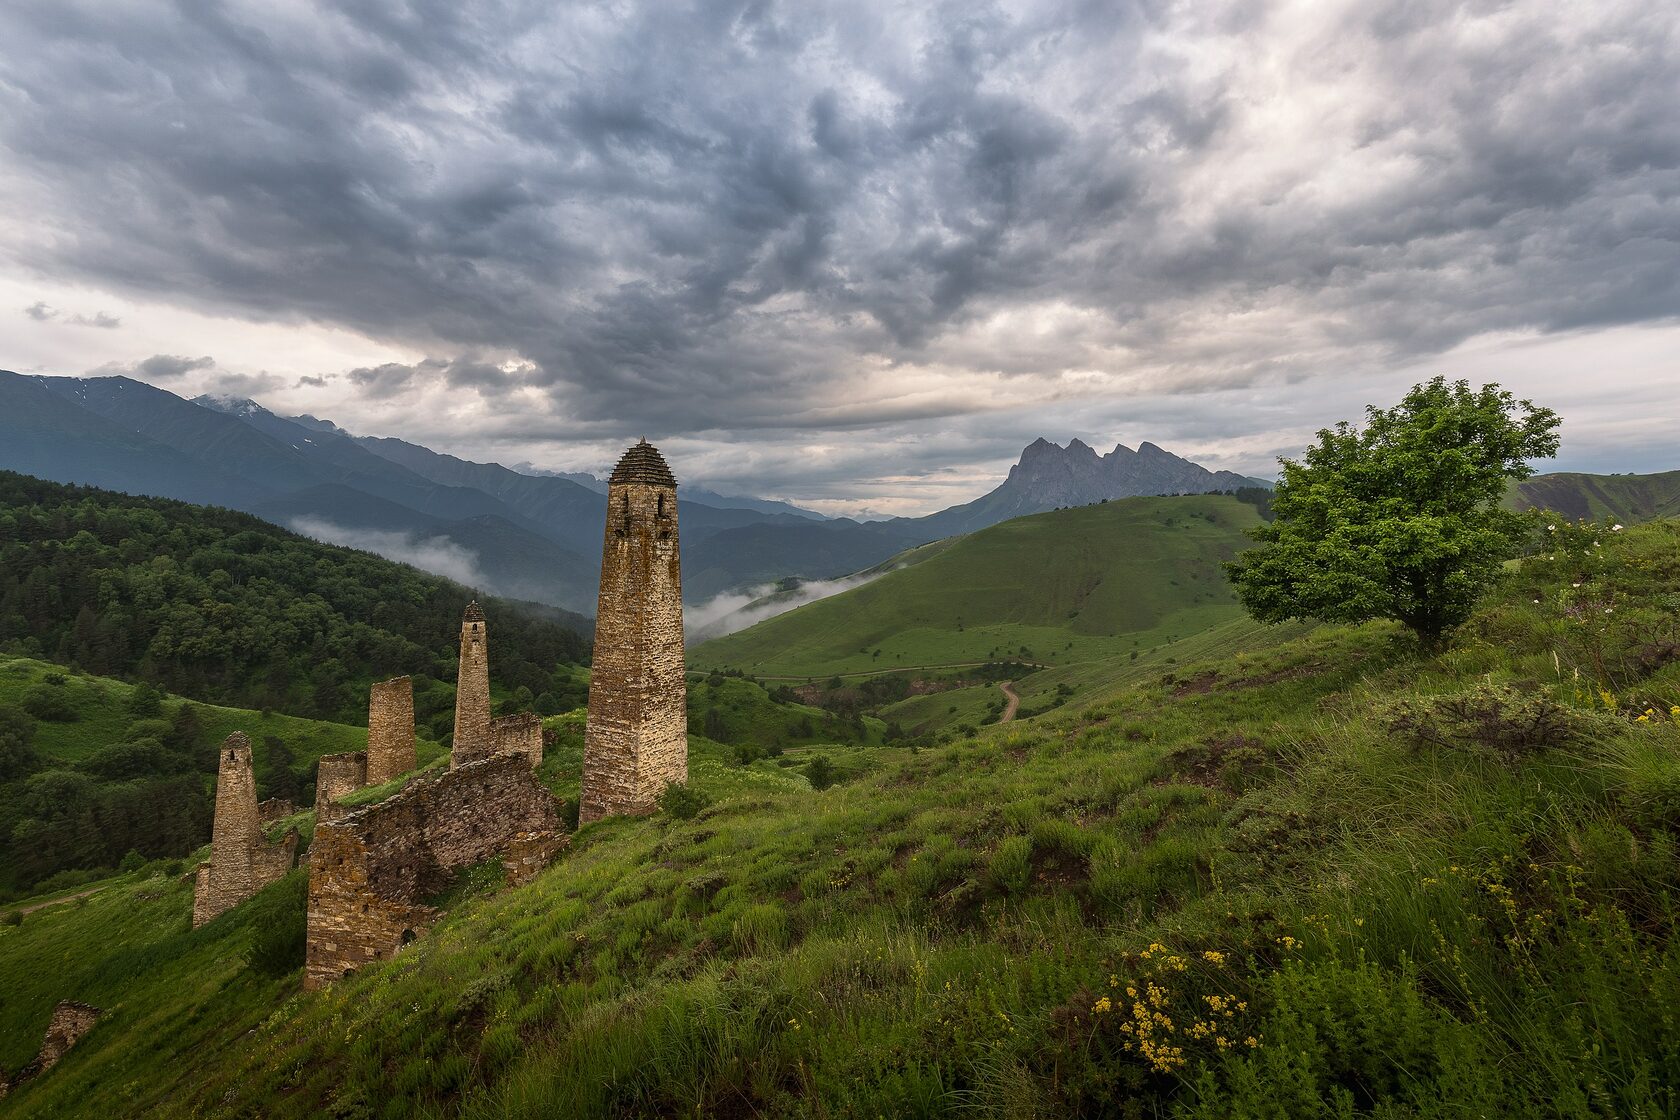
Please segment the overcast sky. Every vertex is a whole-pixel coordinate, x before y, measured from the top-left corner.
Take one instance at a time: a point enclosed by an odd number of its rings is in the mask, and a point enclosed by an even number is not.
[[[1264,474],[1323,427],[1434,373],[1500,382],[1565,413],[1563,467],[1608,470],[1680,469],[1680,8],[1665,3],[1011,3],[555,3],[5,0],[0,18],[0,368],[59,374],[126,372],[176,392],[221,391],[485,460],[599,470],[642,434],[663,446],[681,478],[840,512],[923,513],[986,491],[1032,438],[1159,444],[1215,467]]]

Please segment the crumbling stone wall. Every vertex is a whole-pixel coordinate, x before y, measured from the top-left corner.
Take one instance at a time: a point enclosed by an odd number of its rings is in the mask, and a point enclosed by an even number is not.
[[[491,731],[486,623],[483,612],[475,600],[469,603],[463,614],[457,679],[456,708],[451,751],[451,766],[455,767],[489,757],[493,750]]]
[[[320,988],[371,961],[388,959],[438,917],[427,901],[449,885],[456,870],[499,855],[507,861],[510,879],[526,880],[565,844],[553,796],[537,782],[524,755],[504,755],[461,765],[433,777],[422,777],[385,801],[317,826],[311,846],[305,987]]]
[[[211,860],[198,868],[195,880],[193,926],[200,926],[246,899],[286,873],[295,864],[299,835],[293,829],[279,845],[269,845],[263,834],[256,796],[250,740],[241,732],[233,732],[220,747]]]
[[[58,1003],[52,1012],[42,1045],[36,1058],[10,1079],[0,1076],[0,1099],[22,1082],[47,1072],[95,1025],[101,1013],[100,1009],[84,1003],[66,1000]]]
[[[531,712],[523,712],[494,719],[491,725],[491,735],[494,754],[518,754],[528,758],[532,768],[536,769],[542,763],[544,748],[544,736],[540,717]]]
[[[368,758],[366,752],[349,752],[340,754],[323,756],[318,760],[317,768],[315,809],[318,822],[330,820],[349,811],[335,804],[337,800],[368,784]]]
[[[676,481],[657,449],[644,440],[627,450],[610,477],[580,801],[580,823],[618,814],[645,814],[654,810],[656,798],[668,783],[687,781],[686,694]]]
[[[276,822],[292,815],[298,811],[297,807],[290,799],[280,798],[272,798],[261,801],[258,806],[259,823],[265,826]]]
[[[370,693],[366,778],[367,784],[377,785],[414,770],[417,766],[412,679],[404,676],[372,685]]]

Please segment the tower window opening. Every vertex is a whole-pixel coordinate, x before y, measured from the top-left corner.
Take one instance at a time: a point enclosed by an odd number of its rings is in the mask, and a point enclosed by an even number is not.
[[[661,493],[657,497],[657,506],[656,515],[660,518],[665,518],[667,515],[665,505],[665,495]]]

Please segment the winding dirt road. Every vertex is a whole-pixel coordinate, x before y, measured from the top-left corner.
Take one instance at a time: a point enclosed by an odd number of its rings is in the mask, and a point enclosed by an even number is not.
[[[1000,723],[1007,723],[1014,719],[1020,703],[1020,697],[1014,690],[1010,681],[999,682],[999,687],[1008,700],[999,720]]]

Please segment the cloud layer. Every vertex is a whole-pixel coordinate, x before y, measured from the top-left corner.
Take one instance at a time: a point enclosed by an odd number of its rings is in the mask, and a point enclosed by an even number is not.
[[[638,433],[677,441],[708,480],[758,486],[791,469],[815,490],[970,477],[1023,443],[1022,414],[1084,433],[1093,412],[1127,423],[1141,409],[1216,420],[1219,397],[1392,371],[1487,336],[1587,332],[1676,321],[1680,290],[1680,19],[1652,3],[998,4],[773,3],[572,5],[407,3],[114,5],[95,0],[19,0],[0,11],[0,140],[9,155],[0,171],[0,246],[44,278],[219,315],[340,330],[390,345],[392,361],[270,374],[334,418],[407,413],[564,467]],[[1219,434],[1266,444],[1265,434],[1227,415]],[[1109,429],[1105,442],[1161,434]]]

